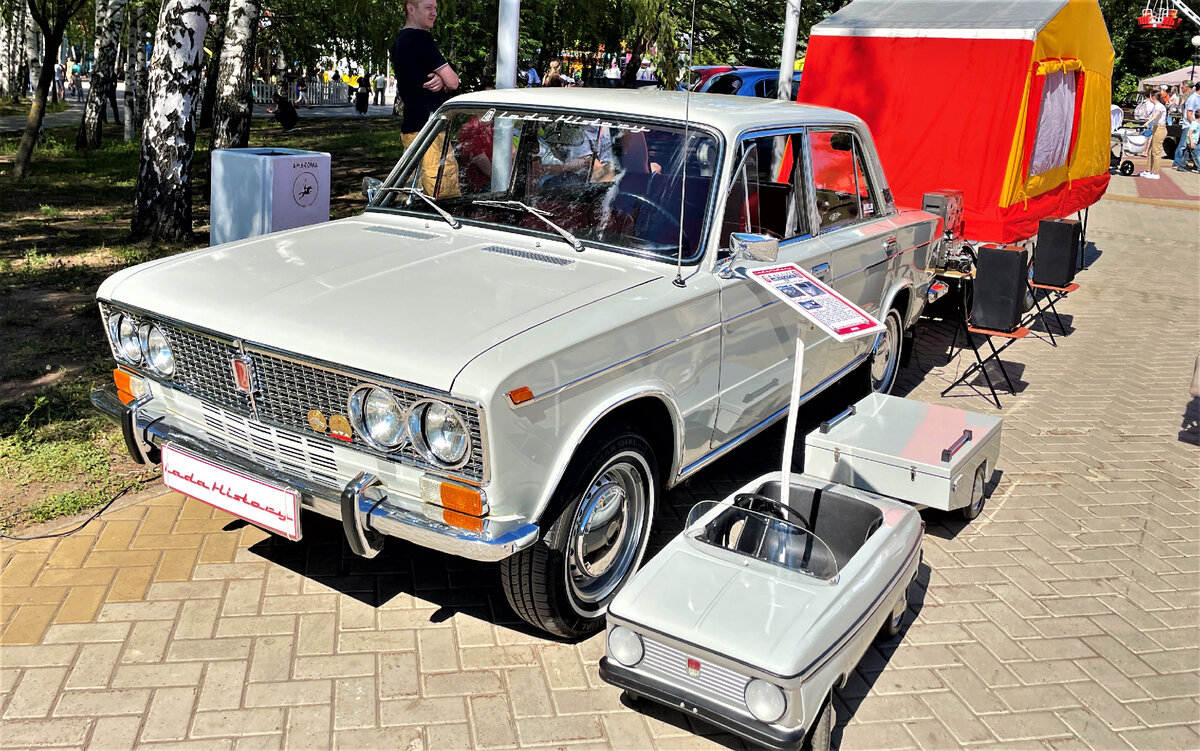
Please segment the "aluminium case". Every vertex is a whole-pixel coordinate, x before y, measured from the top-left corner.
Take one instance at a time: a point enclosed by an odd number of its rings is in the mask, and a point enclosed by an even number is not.
[[[944,510],[963,508],[972,502],[972,489],[976,471],[984,464],[983,481],[988,482],[1000,452],[1002,419],[958,409],[874,393],[855,404],[851,409],[806,436],[804,472],[814,477],[848,485],[923,506]]]

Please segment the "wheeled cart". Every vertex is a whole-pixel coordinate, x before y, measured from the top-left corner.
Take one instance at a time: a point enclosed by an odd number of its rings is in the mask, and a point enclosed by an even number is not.
[[[916,505],[945,510],[961,509],[965,519],[976,518],[984,506],[986,485],[996,465],[1000,450],[1001,418],[880,394],[872,394],[807,435],[804,470],[808,475],[889,496]]]

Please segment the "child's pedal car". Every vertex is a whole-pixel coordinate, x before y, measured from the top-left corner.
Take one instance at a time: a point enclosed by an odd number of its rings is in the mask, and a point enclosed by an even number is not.
[[[599,666],[601,678],[632,693],[690,713],[756,743],[776,748],[827,747],[832,726],[831,689],[844,683],[876,635],[897,635],[907,608],[908,589],[918,573],[924,525],[915,509],[870,492],[792,474],[788,506],[781,505],[778,473],[756,479],[725,500],[702,502],[691,510],[685,529],[646,565],[615,598],[608,611],[607,651]]]

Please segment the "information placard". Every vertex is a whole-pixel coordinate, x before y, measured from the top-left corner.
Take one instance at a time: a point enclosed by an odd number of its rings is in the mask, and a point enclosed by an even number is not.
[[[749,276],[787,303],[799,313],[839,341],[845,341],[861,336],[878,334],[884,330],[883,324],[825,284],[792,263],[749,270]]]

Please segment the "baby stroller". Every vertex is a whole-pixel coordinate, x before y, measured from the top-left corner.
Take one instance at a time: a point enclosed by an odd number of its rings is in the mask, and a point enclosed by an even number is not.
[[[1135,167],[1132,161],[1122,157],[1129,156],[1141,156],[1145,149],[1148,138],[1137,128],[1122,127],[1124,114],[1119,106],[1113,105],[1110,110],[1111,125],[1110,148],[1110,169],[1115,169],[1123,176],[1133,175]]]

